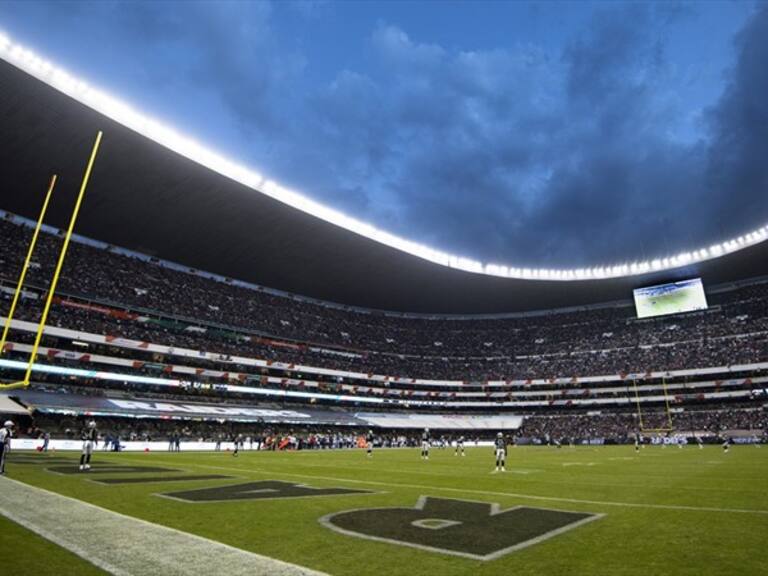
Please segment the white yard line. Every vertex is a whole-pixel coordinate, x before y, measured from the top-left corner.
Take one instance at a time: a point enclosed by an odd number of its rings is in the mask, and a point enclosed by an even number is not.
[[[196,573],[259,576],[327,576],[322,573],[239,549],[225,544],[121,514],[85,502],[0,476],[0,514],[79,556],[98,567],[117,576],[153,576],[159,574],[166,576],[183,576]]]
[[[546,501],[631,508],[638,508],[687,511],[768,515],[768,510],[758,509],[706,507],[682,505],[607,501],[535,495],[511,492],[490,491],[433,486],[428,485],[362,480],[340,477],[299,474],[279,471],[257,470],[199,464],[193,464],[185,462],[182,467],[203,468],[221,470],[236,471],[243,475],[251,474],[263,476],[281,476],[377,486],[385,486],[391,488],[404,488],[464,494],[476,494],[492,496],[502,496],[539,501]]]

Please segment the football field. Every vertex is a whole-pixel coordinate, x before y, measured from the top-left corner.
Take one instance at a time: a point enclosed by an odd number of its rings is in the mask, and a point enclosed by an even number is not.
[[[755,575],[768,573],[768,449],[736,445],[725,455],[719,447],[646,447],[638,453],[628,447],[510,447],[506,473],[494,474],[491,448],[469,448],[465,457],[455,456],[452,449],[433,449],[429,461],[420,461],[418,449],[377,450],[369,460],[364,451],[242,452],[237,458],[228,453],[95,453],[91,472],[77,472],[76,454],[15,452],[9,456],[6,478],[0,479],[0,565],[4,574],[64,575],[115,574],[329,574],[342,576],[491,575]]]

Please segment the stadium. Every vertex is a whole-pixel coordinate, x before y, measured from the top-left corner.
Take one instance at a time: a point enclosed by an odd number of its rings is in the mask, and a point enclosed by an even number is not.
[[[766,574],[768,384],[768,225],[688,247],[685,252],[576,268],[530,267],[486,263],[441,252],[334,211],[219,155],[79,80],[14,40],[0,35],[0,169],[3,185],[0,201],[0,408],[3,474],[0,478],[0,565],[4,574],[213,574],[358,575],[563,574]]]

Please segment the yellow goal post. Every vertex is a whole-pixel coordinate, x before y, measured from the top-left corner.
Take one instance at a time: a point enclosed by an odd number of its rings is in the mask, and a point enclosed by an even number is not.
[[[34,342],[27,366],[22,380],[16,382],[0,384],[0,390],[4,390],[28,387],[52,302],[77,218],[101,141],[103,133],[99,131],[96,136],[85,172],[65,236],[51,283],[48,289],[42,315],[39,322]],[[22,292],[25,275],[31,259],[42,223],[57,177],[53,176],[26,257],[6,320],[0,345],[0,356],[4,351],[7,337],[18,300]]]
[[[665,414],[666,426],[656,427],[646,427],[643,415],[643,411],[640,400],[639,392],[637,384],[637,379],[633,379],[634,395],[639,432],[648,434],[673,432],[674,430],[669,396],[666,381],[666,377],[662,377],[662,386],[664,398]]]

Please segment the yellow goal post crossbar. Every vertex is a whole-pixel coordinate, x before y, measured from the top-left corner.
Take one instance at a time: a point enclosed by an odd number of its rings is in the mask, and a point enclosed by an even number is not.
[[[101,141],[103,133],[98,131],[85,172],[59,256],[39,324],[29,360],[23,380],[13,383],[0,385],[0,389],[8,389],[28,387],[42,336],[63,265],[77,218]]]

